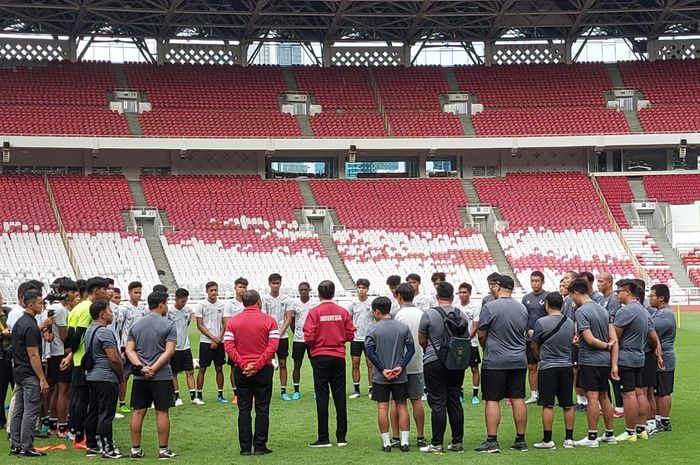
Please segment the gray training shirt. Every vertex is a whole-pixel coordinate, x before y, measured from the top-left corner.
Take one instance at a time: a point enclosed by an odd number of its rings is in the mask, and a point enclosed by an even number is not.
[[[174,305],[170,305],[167,314],[167,319],[175,323],[177,334],[176,350],[180,351],[189,349],[191,348],[189,336],[188,332],[189,326],[193,316],[193,312],[190,307],[186,305],[181,309],[177,309]]]
[[[483,369],[522,369],[527,367],[525,334],[527,329],[528,315],[525,306],[510,297],[501,297],[490,302],[481,309],[478,326],[478,330],[487,330],[488,332],[484,348]]]
[[[539,371],[552,368],[567,367],[572,367],[572,343],[575,331],[575,327],[574,322],[564,316],[550,315],[537,320],[534,326],[533,340],[540,344],[539,351],[540,356]],[[559,324],[562,318],[566,320],[555,334],[549,336]],[[543,337],[548,339],[543,343],[541,342]]]
[[[604,349],[597,349],[588,346],[583,337],[583,332],[589,329],[595,338],[605,342],[609,341],[609,316],[606,310],[601,306],[592,300],[585,303],[576,310],[575,315],[575,319],[580,338],[579,339],[579,347],[578,364],[582,366],[591,366],[610,367],[611,363],[610,351]]]
[[[613,323],[615,327],[624,329],[619,342],[619,354],[618,363],[620,367],[636,368],[643,367],[645,362],[644,347],[649,329],[649,324],[650,316],[648,312],[637,300],[623,306],[616,314]]]
[[[144,366],[150,366],[154,364],[163,353],[165,349],[166,342],[172,342],[177,343],[177,331],[174,322],[155,314],[151,313],[148,316],[144,317],[134,324],[129,332],[128,341],[135,341],[137,354]],[[151,380],[158,381],[172,380],[172,371],[169,363],[166,363],[155,375]],[[143,379],[143,376],[135,376],[135,379]]]
[[[526,307],[528,314],[528,319],[527,330],[534,329],[536,321],[541,318],[547,316],[544,303],[544,300],[548,293],[543,290],[540,294],[536,294],[533,292],[526,294],[522,299],[521,303]],[[526,340],[530,341],[531,339],[526,333]]]
[[[670,307],[664,307],[656,311],[653,315],[654,326],[660,340],[662,351],[662,355],[665,371],[670,371],[675,369],[676,361],[676,357],[674,347],[677,327],[676,326],[676,320],[673,312]]]
[[[609,315],[614,316],[621,307],[621,305],[618,300],[614,292],[610,292],[607,296],[604,296],[602,302],[601,300],[600,305],[608,311]]]
[[[365,348],[374,346],[376,355],[383,364],[385,368],[395,368],[403,358],[409,347],[414,346],[414,341],[409,326],[401,321],[390,319],[383,319],[375,323],[368,328],[364,342]],[[372,382],[379,384],[400,384],[408,381],[405,366],[398,378],[390,381],[386,379],[376,366],[372,372]]]
[[[562,312],[563,315],[572,320],[575,321],[575,313],[577,308],[570,296],[566,296],[563,301]]]
[[[441,349],[444,337],[444,323],[441,314],[433,308],[431,308],[424,312],[419,325],[419,333],[423,333],[428,335],[428,343],[424,352],[423,361],[423,365],[439,360],[435,350]],[[453,312],[453,313],[461,311],[449,305],[441,307],[446,314]]]
[[[116,337],[113,332],[108,326],[100,325],[93,323],[87,330],[85,336],[86,346],[86,350],[88,349],[87,344],[90,343],[94,364],[94,368],[86,373],[86,380],[92,382],[103,382],[118,383],[119,381],[115,372],[113,371],[111,363],[107,357],[105,349],[110,348],[118,350]]]

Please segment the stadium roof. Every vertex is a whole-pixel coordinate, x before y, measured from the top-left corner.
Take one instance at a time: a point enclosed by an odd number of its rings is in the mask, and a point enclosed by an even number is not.
[[[0,31],[7,33],[31,33],[76,36],[107,36],[169,39],[178,38],[219,39],[237,41],[275,40],[280,41],[323,42],[344,40],[418,42],[426,40],[463,42],[507,39],[573,39],[589,36],[626,37],[654,37],[678,34],[697,34],[700,28],[700,1],[670,0],[548,0],[542,1],[510,0],[456,1],[449,0],[393,1],[350,0],[236,0],[230,1],[172,0],[0,0]]]

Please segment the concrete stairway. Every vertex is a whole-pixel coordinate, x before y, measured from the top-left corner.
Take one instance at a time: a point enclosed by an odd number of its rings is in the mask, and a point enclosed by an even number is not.
[[[130,134],[134,136],[143,136],[143,130],[138,115],[133,113],[123,113],[124,116],[127,122]],[[112,65],[116,79],[118,88],[123,89],[129,89],[130,86],[124,65],[119,63],[112,64]]]
[[[465,192],[468,201],[470,205],[475,205],[481,203],[477,192],[472,179],[461,179],[461,183]]]
[[[509,263],[499,242],[495,233],[488,231],[481,231],[489,251],[493,258],[499,273],[511,276],[514,280],[516,286],[522,287],[518,279]]]
[[[450,92],[454,92],[456,93],[460,92],[460,88],[459,83],[452,67],[444,67],[443,69],[449,88]]]
[[[323,219],[311,219],[310,222],[314,227],[315,231],[321,242],[331,265],[343,288],[348,292],[352,291],[355,287],[354,282],[338,251],[336,244],[331,235],[323,232]]]
[[[148,206],[143,189],[141,185],[139,180],[130,180],[128,182],[131,194],[135,204],[135,206],[142,207]]]
[[[650,233],[667,262],[674,278],[680,287],[695,287],[689,277],[686,269],[677,253],[673,248],[666,234],[664,229],[649,229]]]
[[[456,93],[460,92],[460,87],[456,76],[452,67],[444,67],[444,72],[449,88],[450,92],[454,92]],[[470,117],[469,115],[461,114],[457,115],[460,121],[463,131],[466,136],[472,137],[476,136],[476,133]]]
[[[617,64],[618,63],[608,63],[606,66],[614,87],[618,88],[622,88],[626,87],[624,80]]]
[[[318,206],[314,195],[308,179],[304,178],[297,178],[297,182],[304,201],[305,206]]]
[[[150,252],[162,284],[166,286],[171,293],[178,287],[163,247],[160,234],[152,227],[152,223],[148,223],[148,227],[144,227],[143,233]],[[131,193],[134,200],[135,206],[142,207],[149,206],[139,180],[128,181]],[[170,223],[165,212],[158,212],[163,226],[170,226]],[[128,215],[123,213],[122,216],[126,226],[131,226]]]
[[[300,128],[302,136],[309,138],[314,138],[315,136],[313,129],[310,123],[309,117],[306,115],[295,115],[295,118]]]
[[[635,221],[639,220],[639,217],[633,205],[631,204],[620,204],[621,208],[626,220],[630,224],[632,224],[634,220]]]
[[[174,294],[175,289],[178,287],[164,249],[159,236],[144,237],[147,244],[162,284],[168,287],[170,293]]]
[[[469,137],[475,137],[477,135],[470,116],[465,114],[457,114],[458,118],[462,127],[464,134]]]
[[[282,71],[288,93],[298,93],[298,86],[293,71],[292,67],[282,67]],[[307,115],[295,115],[295,118],[300,128],[303,137],[313,138],[314,136],[313,130]],[[284,99],[284,96],[280,96],[281,99]]]
[[[625,110],[623,112],[630,132],[636,134],[644,132],[640,121],[637,112],[633,110]]]
[[[631,190],[633,194],[634,199],[648,199],[648,194],[645,188],[642,177],[628,177],[628,182]]]

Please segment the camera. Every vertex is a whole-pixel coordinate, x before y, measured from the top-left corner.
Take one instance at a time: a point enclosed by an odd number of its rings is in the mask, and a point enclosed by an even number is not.
[[[63,301],[67,298],[67,294],[64,292],[56,292],[52,290],[52,292],[47,295],[44,299],[44,301],[50,304],[53,304],[58,301]]]

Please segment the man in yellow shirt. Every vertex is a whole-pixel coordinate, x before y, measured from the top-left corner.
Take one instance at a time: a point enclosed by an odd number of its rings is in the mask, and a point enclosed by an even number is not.
[[[85,371],[81,366],[82,360],[85,353],[85,343],[84,336],[87,329],[92,323],[92,318],[89,310],[94,300],[108,299],[107,289],[109,285],[106,279],[99,277],[95,277],[87,280],[87,289],[88,295],[87,299],[80,302],[71,312],[68,322],[68,331],[65,344],[69,351],[61,364],[61,369],[67,369],[73,363],[71,393],[70,416],[75,435],[73,441],[73,449],[86,449],[84,430],[84,425],[88,404],[88,392],[85,375]]]

